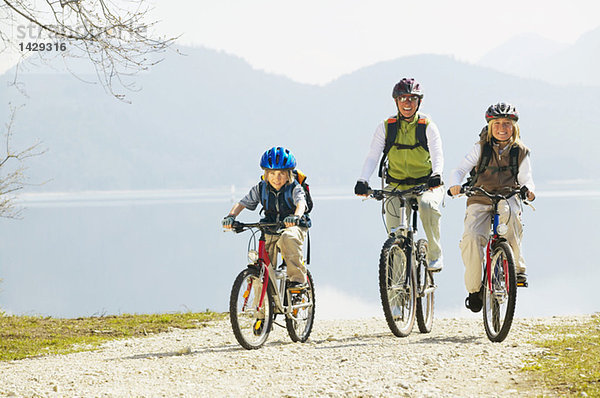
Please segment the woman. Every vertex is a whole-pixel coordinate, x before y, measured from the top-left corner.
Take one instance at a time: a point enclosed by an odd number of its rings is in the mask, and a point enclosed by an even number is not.
[[[470,184],[482,188],[491,193],[499,193],[508,188],[527,187],[527,198],[530,202],[535,199],[535,187],[532,177],[529,149],[520,142],[519,116],[515,106],[502,102],[489,106],[484,117],[488,124],[483,130],[480,136],[480,141],[476,143],[457,168],[451,172],[449,193],[453,196],[460,193],[461,183],[466,174],[475,170]],[[474,312],[479,312],[483,306],[480,292],[482,263],[484,255],[484,247],[489,236],[490,224],[491,201],[482,195],[474,195],[468,198],[464,226],[464,233],[459,246],[465,266],[465,285],[469,295],[465,302],[466,306]],[[521,253],[522,226],[521,219],[521,204],[518,196],[514,196],[507,201],[499,203],[500,221],[508,226],[508,231],[505,237],[513,250],[516,261],[517,283],[526,285],[527,276],[525,262]]]

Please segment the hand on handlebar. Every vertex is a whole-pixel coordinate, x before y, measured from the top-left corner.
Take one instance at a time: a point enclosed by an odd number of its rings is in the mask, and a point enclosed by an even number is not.
[[[285,227],[290,227],[294,226],[299,225],[300,221],[300,216],[296,215],[290,215],[286,217],[285,217],[283,221],[285,225]]]
[[[358,180],[356,184],[354,190],[355,194],[361,196],[368,196],[369,190],[371,189],[367,181]]]
[[[455,196],[461,193],[462,193],[462,187],[459,185],[455,185],[451,187],[450,187],[447,192],[449,196]]]
[[[235,221],[235,216],[231,215],[228,215],[224,217],[222,221],[222,227],[226,229],[232,229]]]

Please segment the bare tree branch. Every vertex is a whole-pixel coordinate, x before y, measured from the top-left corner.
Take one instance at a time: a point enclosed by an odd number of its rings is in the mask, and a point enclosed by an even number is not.
[[[35,1],[31,0],[0,0],[0,21],[18,26],[20,31],[30,33],[25,42],[40,42],[46,50],[38,51],[37,55],[42,58],[49,58],[59,53],[64,59],[85,57],[90,60],[95,69],[98,80],[108,92],[118,98],[123,99],[125,95],[114,91],[119,86],[131,90],[135,88],[133,81],[127,79],[139,72],[146,70],[162,60],[158,54],[163,53],[177,38],[155,38],[151,32],[157,22],[148,22],[150,9],[145,1],[128,1],[86,0]],[[23,46],[24,41],[0,32],[0,43],[22,53],[30,51]],[[54,44],[51,51],[47,51],[46,44]],[[19,21],[30,24],[26,28]],[[36,32],[37,36],[31,37]]]
[[[17,108],[11,106],[10,118],[8,122],[5,126],[6,130],[4,133],[5,141],[4,149],[0,154],[0,217],[11,218],[20,218],[22,209],[16,206],[14,193],[22,189],[25,185],[26,176],[24,172],[26,171],[25,160],[31,157],[43,154],[45,150],[40,149],[41,144],[38,142],[24,149],[16,150],[12,149],[12,132]]]

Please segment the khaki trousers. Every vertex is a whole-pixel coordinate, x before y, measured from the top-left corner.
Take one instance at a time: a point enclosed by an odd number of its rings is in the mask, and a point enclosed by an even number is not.
[[[288,280],[292,282],[297,282],[304,283],[306,280],[306,267],[304,263],[303,252],[303,243],[306,238],[307,232],[307,227],[292,226],[284,229],[281,235],[274,235],[266,234],[266,249],[270,257],[272,266],[270,272],[277,264],[277,252],[281,254],[286,263]]]
[[[474,203],[467,207],[464,222],[464,232],[459,245],[465,267],[464,279],[466,288],[469,293],[479,292],[482,278],[482,265],[484,261],[485,249],[489,236],[491,227],[491,214],[493,210],[492,205]],[[517,198],[513,197],[506,201],[499,202],[499,222],[508,225],[508,232],[504,236],[513,250],[517,272],[526,272],[525,262],[521,252],[522,226],[521,220],[522,214],[520,202]]]
[[[296,226],[286,228],[280,235],[265,234],[265,246],[271,262],[269,266],[269,277],[274,286],[277,286],[274,269],[277,265],[277,254],[280,252],[287,265],[287,277],[289,281],[304,283],[306,279],[306,267],[304,263],[303,252],[303,243],[306,238],[308,228]],[[253,305],[257,308],[261,292],[262,284],[257,283],[253,285],[254,293],[254,300]],[[264,319],[265,317],[264,305],[256,315],[257,318]]]
[[[441,213],[439,209],[444,196],[444,188],[441,186],[431,190],[427,190],[421,195],[416,196],[417,201],[419,208],[419,213],[422,225],[428,241],[428,260],[431,261],[440,258],[442,254],[442,249],[440,239],[441,230],[440,225]],[[400,223],[400,200],[397,198],[391,198],[385,205],[386,225],[389,233],[391,229],[396,228]],[[406,206],[407,220],[411,217],[412,211],[408,205]],[[391,190],[394,186],[388,185],[384,190]]]

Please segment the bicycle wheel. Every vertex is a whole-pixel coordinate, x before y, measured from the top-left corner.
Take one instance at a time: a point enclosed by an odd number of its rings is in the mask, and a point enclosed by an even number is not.
[[[380,255],[379,274],[380,295],[385,317],[389,327],[393,334],[399,337],[404,337],[411,333],[414,324],[416,299],[415,288],[415,277],[414,272],[410,272],[407,276],[408,266],[407,258],[403,249],[404,243],[404,237],[399,238],[390,238],[385,242]]]
[[[297,308],[293,309],[291,313],[286,314],[286,327],[291,340],[295,342],[305,342],[310,335],[313,326],[315,310],[315,300],[314,285],[312,276],[307,269],[308,287],[301,290],[300,293],[292,293],[286,292],[288,298],[291,298],[292,306],[298,306]]]
[[[486,273],[484,278],[483,301],[483,310],[484,326],[489,340],[496,342],[500,342],[504,340],[508,334],[513,320],[516,303],[516,294],[517,290],[514,259],[512,250],[507,242],[499,242],[492,248],[491,265],[491,281],[489,281]]]
[[[264,299],[263,306],[264,311],[259,311],[257,307],[259,303],[262,287],[262,282],[259,277],[260,273],[259,268],[248,268],[240,273],[234,282],[231,292],[229,307],[230,313],[230,319],[234,335],[241,346],[247,349],[256,349],[261,347],[266,340],[270,332],[273,320],[273,300],[271,294],[267,291]]]
[[[416,277],[417,285],[416,318],[420,333],[429,333],[432,329],[434,313],[434,286],[433,274],[427,270],[428,265],[427,256],[428,242],[424,239],[419,239],[416,245]],[[422,293],[427,291],[427,293]]]

